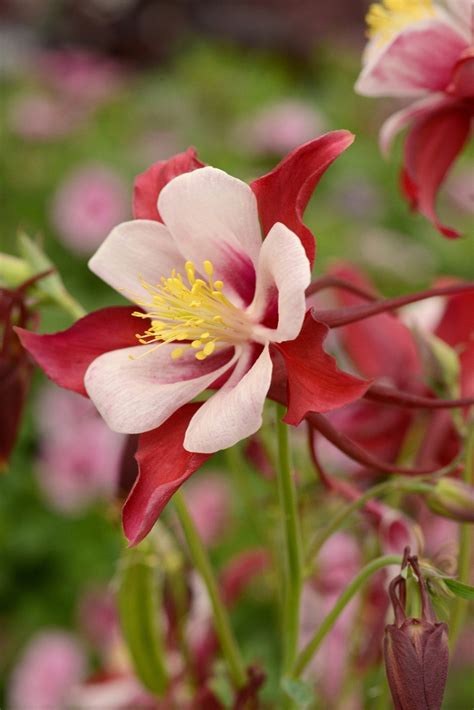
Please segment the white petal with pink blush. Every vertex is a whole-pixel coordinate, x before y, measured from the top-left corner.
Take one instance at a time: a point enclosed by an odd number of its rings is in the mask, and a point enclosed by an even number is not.
[[[371,39],[366,48],[364,56],[364,66],[355,86],[357,93],[369,96],[385,96],[418,97],[429,92],[445,90],[450,81],[454,66],[469,43],[469,33],[446,12],[429,0],[425,0],[417,5],[405,0],[397,10],[388,9],[386,3],[376,3],[372,5],[367,18]]]
[[[272,371],[272,364],[268,346],[266,346],[252,367],[239,379],[230,380],[199,409],[190,422],[183,445],[187,450],[202,453],[211,453],[217,450],[231,447],[239,441],[255,433],[261,427],[264,402],[270,386]]]
[[[276,223],[262,243],[256,200],[249,186],[219,170],[202,168],[173,178],[161,192],[157,205],[165,224],[140,219],[120,225],[113,230],[90,262],[91,269],[113,287],[133,299],[142,308],[133,314],[137,319],[137,346],[105,353],[94,360],[87,370],[85,384],[88,394],[109,426],[118,432],[141,433],[158,427],[182,406],[216,383],[222,385],[198,411],[190,422],[184,446],[191,451],[210,453],[230,446],[255,432],[261,425],[263,406],[271,382],[272,364],[269,352],[270,343],[295,339],[300,332],[305,314],[305,291],[310,281],[310,266],[299,238],[283,224]]]

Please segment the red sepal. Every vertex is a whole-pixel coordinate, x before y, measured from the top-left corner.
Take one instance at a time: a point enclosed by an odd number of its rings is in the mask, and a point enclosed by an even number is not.
[[[196,150],[191,146],[185,151],[167,160],[158,161],[145,171],[136,177],[134,184],[133,205],[133,214],[136,219],[148,219],[162,222],[157,206],[158,196],[165,185],[179,175],[205,166],[197,157]]]
[[[461,391],[463,396],[474,396],[474,292],[453,296],[449,298],[442,318],[436,330],[436,335],[458,351],[461,367]]]
[[[169,500],[178,488],[209,458],[210,454],[192,453],[184,449],[183,445],[185,433],[191,419],[202,403],[188,403],[179,409],[158,428],[140,435],[136,457],[139,469],[138,476],[123,509],[123,525],[125,534],[131,545],[139,543],[149,532]]]
[[[303,213],[312,194],[324,172],[343,151],[352,144],[354,137],[349,131],[341,130],[328,133],[295,149],[274,168],[271,172],[252,182],[251,187],[257,199],[259,214],[265,236],[276,222],[281,222],[298,235],[306,252],[309,262],[313,266],[315,255],[315,244],[313,234],[302,222]]]
[[[86,396],[83,379],[87,369],[94,359],[108,351],[137,345],[137,321],[131,314],[137,308],[126,306],[118,306],[101,309],[85,316],[67,330],[51,334],[38,334],[19,328],[15,329],[25,349],[29,351],[39,366],[43,369],[47,376],[60,386]]]
[[[284,419],[289,424],[298,425],[308,412],[326,412],[354,401],[363,396],[371,383],[360,379],[339,370],[335,359],[324,351],[323,344],[329,330],[326,325],[316,320],[308,310],[299,336],[295,340],[273,345],[284,358],[288,383],[288,409]]]
[[[415,122],[406,139],[404,151],[404,165],[401,175],[401,189],[411,206],[430,220],[440,233],[449,238],[455,238],[460,236],[459,232],[441,223],[436,215],[435,206],[437,192],[469,136],[471,120],[471,112],[462,105],[455,104],[432,112]]]

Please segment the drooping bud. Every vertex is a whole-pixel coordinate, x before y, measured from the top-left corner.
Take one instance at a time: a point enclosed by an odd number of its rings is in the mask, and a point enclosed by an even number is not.
[[[448,477],[442,477],[436,484],[427,499],[427,502],[431,510],[437,514],[461,522],[474,522],[474,487],[471,486],[457,479]]]
[[[419,567],[417,557],[409,557],[406,549],[403,567],[410,565],[418,581],[422,607],[421,618],[407,617],[405,612],[406,598],[406,579],[404,574],[399,575],[390,583],[389,592],[395,613],[395,623],[385,627],[384,654],[386,670],[395,710],[440,710],[446,684],[449,659],[448,642],[448,629],[445,623],[437,622],[430,602],[425,582]]]
[[[24,404],[30,383],[32,367],[30,359],[26,351],[22,347],[13,327],[17,325],[24,327],[30,323],[31,315],[28,310],[25,301],[24,291],[20,287],[15,290],[0,288],[0,440],[0,471],[6,467],[15,443],[19,427]]]

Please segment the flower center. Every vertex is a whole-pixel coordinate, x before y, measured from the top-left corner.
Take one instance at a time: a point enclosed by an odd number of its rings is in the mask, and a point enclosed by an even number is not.
[[[374,3],[370,6],[366,19],[368,28],[367,33],[369,37],[378,36],[381,42],[387,42],[398,32],[408,25],[423,19],[434,16],[435,12],[433,5],[432,0],[381,0],[381,2]]]
[[[137,301],[147,312],[133,312],[136,317],[151,320],[151,326],[142,334],[136,334],[140,343],[146,345],[157,342],[159,347],[166,343],[188,341],[172,350],[171,357],[178,360],[187,349],[194,349],[196,359],[203,360],[214,352],[215,348],[225,344],[234,344],[250,339],[251,323],[243,312],[232,304],[223,293],[223,281],[213,280],[214,267],[207,259],[203,264],[203,270],[207,277],[207,281],[196,277],[194,264],[190,261],[185,263],[186,278],[174,269],[168,278],[162,277],[160,283],[155,286],[151,285],[140,279],[141,286],[150,294],[150,301]]]

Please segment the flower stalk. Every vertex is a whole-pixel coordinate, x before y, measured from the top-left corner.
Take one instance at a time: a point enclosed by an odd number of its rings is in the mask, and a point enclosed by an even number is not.
[[[312,562],[326,541],[345,524],[348,518],[355,512],[364,507],[367,502],[376,498],[387,495],[393,492],[406,493],[412,493],[429,494],[433,491],[433,486],[427,483],[420,481],[414,481],[397,479],[383,482],[372,487],[360,495],[358,499],[344,506],[331,520],[328,525],[316,534],[311,543],[306,556],[306,564],[308,568],[308,574],[310,574]]]
[[[319,648],[322,642],[333,627],[340,615],[347,605],[372,575],[379,570],[387,566],[394,565],[400,565],[403,558],[399,555],[387,555],[374,559],[366,565],[346,588],[339,597],[333,608],[325,618],[315,634],[299,655],[293,669],[292,675],[296,677],[300,676],[310,662],[312,658]]]
[[[472,524],[468,523],[460,524],[459,535],[458,579],[462,583],[469,584],[472,556],[472,545],[473,539]],[[467,600],[457,597],[453,602],[450,621],[450,638],[451,648],[454,649],[467,609]],[[474,423],[471,421],[466,441],[465,454],[465,464],[463,477],[464,481],[467,485],[474,485]]]
[[[232,631],[228,615],[220,595],[217,583],[205,547],[200,539],[196,528],[180,491],[174,494],[173,500],[178,517],[183,530],[192,560],[196,569],[201,576],[208,592],[212,608],[215,628],[233,682],[237,688],[241,688],[245,685],[247,680],[244,663],[238,646]]]
[[[297,507],[296,491],[291,464],[288,433],[287,427],[282,420],[285,410],[281,405],[277,405],[276,411],[277,417],[276,425],[277,429],[278,457],[277,473],[278,491],[284,537],[285,554],[284,563],[283,620],[284,645],[283,654],[283,674],[289,673],[294,663],[297,654],[300,611],[300,600],[303,578],[303,559],[300,524]]]

